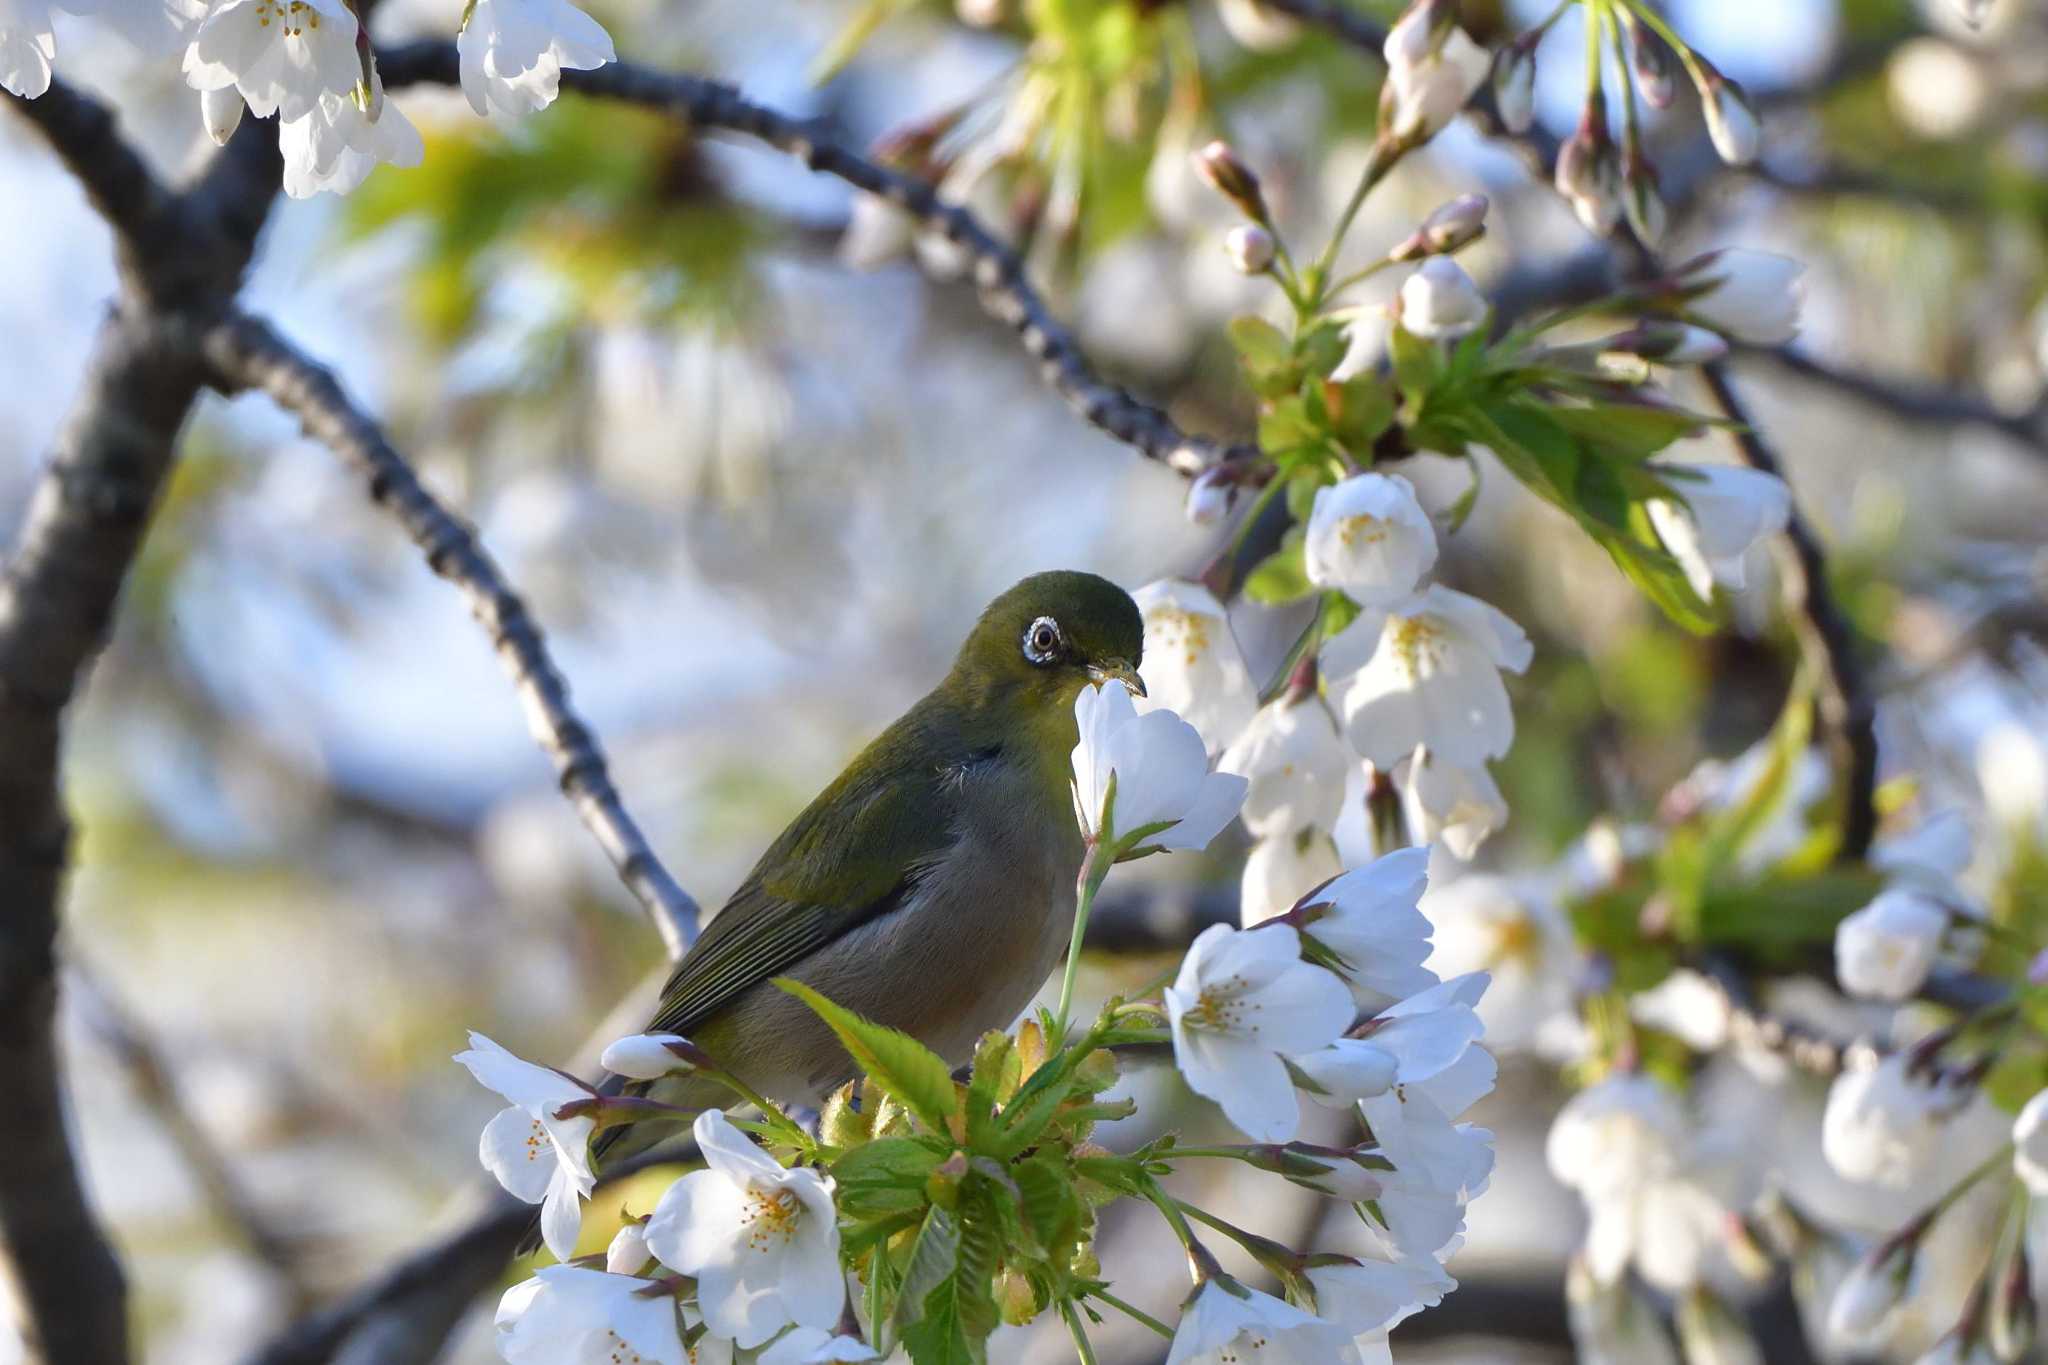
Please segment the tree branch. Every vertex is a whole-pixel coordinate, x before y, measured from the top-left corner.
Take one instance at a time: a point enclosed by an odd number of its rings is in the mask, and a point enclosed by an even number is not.
[[[2048,456],[2048,403],[2039,403],[2025,412],[2007,412],[1950,389],[1906,383],[1833,367],[1803,351],[1787,347],[1745,348],[1745,353],[1766,360],[1789,373],[1853,399],[1920,424],[1979,426],[2006,436],[2037,455]]]
[[[91,98],[55,81],[42,98],[8,102],[40,131],[114,230],[121,267],[121,296],[100,331],[78,399],[31,499],[0,579],[0,806],[0,1074],[8,1078],[8,1102],[0,1108],[0,1142],[11,1155],[0,1167],[0,1280],[15,1304],[28,1361],[72,1365],[120,1365],[128,1359],[125,1279],[85,1196],[66,1128],[54,1036],[57,909],[71,833],[60,790],[61,718],[105,641],[121,589],[175,455],[175,439],[206,378],[173,312],[219,306],[239,280],[272,195],[260,182],[242,182],[235,211],[249,229],[235,238],[214,231],[190,211],[187,199],[164,188],[120,137],[111,114]]]
[[[1194,475],[1227,460],[1257,458],[1257,448],[1184,432],[1164,412],[1100,378],[1069,331],[1059,323],[1028,280],[1023,260],[964,207],[944,202],[930,183],[870,161],[835,141],[826,128],[748,101],[735,88],[700,77],[658,71],[618,60],[595,70],[562,72],[562,89],[665,111],[696,128],[723,130],[750,137],[791,155],[816,172],[832,176],[903,209],[924,227],[967,251],[985,310],[1017,330],[1026,352],[1038,361],[1045,381],[1088,423],[1184,475]],[[447,42],[423,41],[380,51],[377,62],[387,88],[419,83],[457,84],[456,48]]]
[[[700,909],[665,868],[622,803],[598,739],[572,708],[567,687],[529,610],[471,531],[436,500],[374,420],[352,404],[330,371],[304,356],[260,319],[233,312],[205,334],[201,346],[216,383],[226,391],[261,390],[299,418],[307,433],[331,448],[366,481],[373,501],[393,514],[426,556],[428,567],[460,588],[491,640],[523,704],[533,736],[553,762],[562,789],[653,922],[672,958],[678,958],[696,938]]]
[[[1867,853],[1876,830],[1875,790],[1878,758],[1874,706],[1850,624],[1833,595],[1820,542],[1794,503],[1784,538],[1790,552],[1780,556],[1780,572],[1786,605],[1804,656],[1821,683],[1821,716],[1843,753],[1845,811],[1839,859],[1859,860]],[[1754,469],[1783,478],[1783,465],[1759,432],[1735,390],[1724,361],[1701,366],[1701,376],[1720,410],[1735,424],[1732,433],[1744,462]]]
[[[290,1289],[294,1310],[304,1305],[305,1286],[297,1247],[258,1209],[223,1152],[183,1101],[169,1067],[154,1042],[97,975],[83,967],[74,957],[68,966],[74,999],[83,1004],[88,1025],[123,1067],[139,1100],[154,1115],[193,1176],[210,1211],[243,1248],[270,1267]]]

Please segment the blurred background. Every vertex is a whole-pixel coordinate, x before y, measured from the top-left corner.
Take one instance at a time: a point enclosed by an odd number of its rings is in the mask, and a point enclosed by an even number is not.
[[[873,732],[932,684],[983,602],[1027,571],[1083,566],[1132,585],[1200,567],[1220,534],[1183,519],[1181,481],[1075,419],[939,251],[783,156],[571,98],[508,134],[444,89],[393,93],[428,138],[422,169],[380,169],[353,197],[281,204],[246,296],[383,415],[436,491],[469,516],[536,610],[631,807],[690,892],[715,907],[783,824]],[[660,964],[660,946],[561,799],[480,630],[334,460],[260,400],[208,401],[194,424],[110,649],[70,724],[69,789],[82,833],[66,918],[65,1042],[87,1179],[129,1265],[149,1362],[228,1361],[434,1232],[478,1172],[474,1137],[497,1103],[448,1061],[474,1027],[527,1056],[568,1059]],[[1977,825],[2041,817],[2048,688],[2041,528],[2047,521],[2048,13],[2029,0],[1997,0],[1974,32],[1941,0],[1673,0],[1678,31],[1766,100],[1764,163],[1748,173],[1713,166],[1689,94],[1650,131],[1674,211],[1666,259],[1742,244],[1807,262],[1804,333],[1788,352],[1741,356],[1737,372],[1831,556],[1838,588],[1873,657],[1887,775],[1915,772],[1925,804],[1964,807]],[[1193,429],[1244,437],[1252,416],[1222,325],[1278,301],[1231,270],[1218,244],[1230,213],[1187,169],[1187,150],[1222,132],[1260,172],[1290,233],[1315,244],[1362,163],[1382,68],[1376,59],[1243,1],[1063,0],[1019,14],[1012,0],[664,4],[594,3],[623,56],[729,79],[763,102],[832,120],[857,146],[944,118],[955,193],[1006,225],[1093,359]],[[1490,468],[1443,576],[1505,608],[1538,642],[1502,783],[1514,814],[1465,890],[1435,892],[1446,916],[1490,896],[1540,904],[1595,817],[1639,818],[1702,760],[1741,754],[1776,716],[1796,660],[1761,559],[1725,636],[1695,640],[1668,624],[1554,513]],[[1476,1116],[1499,1134],[1499,1166],[1453,1269],[1468,1288],[1395,1334],[1404,1359],[1565,1359],[1560,1283],[1581,1215],[1543,1167],[1541,1137],[1562,1096],[1539,1024],[1566,1002],[1522,942],[1498,948],[1503,1084]],[[108,233],[25,125],[0,124],[0,515],[13,524],[74,390],[112,278]],[[1462,122],[1399,168],[1352,233],[1367,260],[1454,193],[1491,195],[1490,235],[1463,258],[1508,314],[1582,297],[1618,266],[1516,152]],[[70,70],[106,95],[167,174],[211,155],[177,72],[59,18]],[[1731,1068],[1709,1106],[1742,1182],[1774,1163],[1819,1186],[1818,1085]],[[1235,895],[1241,842],[1117,872],[1120,896]],[[1111,1229],[1102,1259],[1155,1312],[1182,1293],[1164,1232],[1136,1223]],[[1576,11],[1543,45],[1538,115],[1568,133],[1583,85]],[[375,16],[380,39],[451,32],[451,5],[391,0]],[[1550,5],[1468,2],[1462,22],[1490,46],[1543,17]],[[1258,674],[1279,660],[1290,622],[1248,607],[1237,629]],[[1016,152],[1003,141],[1018,108],[1063,109],[1072,129]],[[1427,456],[1407,466],[1433,506],[1463,492],[1461,467]],[[1255,1225],[1298,1242],[1319,1211],[1279,1208],[1262,1182]],[[448,1360],[491,1360],[488,1301],[458,1328]],[[1093,986],[1150,976],[1163,958],[1099,958]],[[1059,1360],[1066,1341],[999,1337],[1000,1359]],[[1165,1112],[1195,1135],[1220,1121],[1186,1097]],[[1110,1328],[1106,1360],[1157,1354]],[[1171,1071],[1132,1077],[1170,1100]]]

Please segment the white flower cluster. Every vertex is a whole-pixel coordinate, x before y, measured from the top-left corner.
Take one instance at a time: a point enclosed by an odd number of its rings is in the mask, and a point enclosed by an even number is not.
[[[505,1293],[496,1318],[499,1353],[513,1365],[613,1365],[622,1359],[674,1365],[732,1362],[736,1351],[760,1348],[763,1365],[876,1359],[865,1344],[833,1336],[846,1298],[832,1180],[814,1170],[784,1168],[715,1109],[700,1114],[692,1129],[706,1167],[675,1180],[644,1222],[627,1222],[607,1251],[603,1271],[573,1262],[581,1226],[581,1205],[595,1187],[589,1145],[595,1127],[594,1090],[558,1072],[519,1059],[487,1038],[471,1034],[472,1049],[457,1056],[481,1082],[511,1102],[483,1131],[481,1161],[513,1196],[542,1205],[542,1238],[561,1264],[546,1267]],[[684,1295],[675,1277],[688,1277],[692,1288]]]
[[[1287,1143],[1299,1131],[1301,1093],[1323,1106],[1356,1107],[1374,1138],[1372,1168],[1337,1160],[1309,1183],[1340,1199],[1373,1201],[1381,1258],[1334,1270],[1316,1289],[1321,1318],[1261,1317],[1257,1325],[1302,1348],[1279,1359],[1352,1360],[1327,1345],[1331,1321],[1365,1353],[1376,1352],[1390,1326],[1454,1287],[1441,1265],[1462,1241],[1464,1206],[1486,1188],[1492,1168],[1491,1134],[1459,1119],[1495,1083],[1496,1064],[1478,1042],[1484,1030],[1474,1010],[1488,983],[1482,972],[1441,983],[1422,963],[1429,955],[1428,924],[1415,906],[1426,882],[1427,851],[1406,848],[1341,876],[1303,897],[1286,918],[1243,929],[1214,925],[1197,938],[1165,996],[1177,1066],[1192,1089],[1214,1101],[1240,1130],[1260,1142]],[[1205,1310],[1206,1290],[1184,1320],[1172,1359],[1230,1359],[1226,1329],[1245,1332],[1259,1302],[1225,1295]]]
[[[358,186],[376,164],[418,165],[425,150],[418,130],[387,100],[369,41],[351,0],[8,0],[0,5],[0,89],[32,99],[48,91],[57,55],[52,8],[94,16],[156,53],[179,56],[186,81],[197,93],[201,124],[216,142],[225,143],[246,109],[258,117],[278,116],[286,193],[300,198],[322,191],[344,193]],[[545,108],[556,96],[562,69],[591,69],[614,59],[612,43],[600,24],[566,0],[472,0],[464,11],[458,41],[461,86],[478,114],[514,115]]]

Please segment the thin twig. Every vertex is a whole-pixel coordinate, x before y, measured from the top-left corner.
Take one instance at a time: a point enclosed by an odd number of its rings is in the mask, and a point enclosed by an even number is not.
[[[1849,371],[1827,364],[1805,352],[1788,347],[1749,348],[1744,352],[1767,360],[1790,373],[1866,404],[1923,425],[1978,426],[1997,432],[2039,455],[2048,456],[2048,403],[2040,403],[2022,412],[2005,411],[1957,391]]]
[[[1836,856],[1845,861],[1860,860],[1869,849],[1877,824],[1875,797],[1878,755],[1873,703],[1850,623],[1834,597],[1819,540],[1795,504],[1784,535],[1789,552],[1780,556],[1780,573],[1786,606],[1806,660],[1819,677],[1821,718],[1842,750],[1845,802],[1842,841]],[[1731,431],[1745,464],[1783,479],[1783,465],[1761,434],[1733,386],[1724,361],[1701,367],[1702,377],[1720,410],[1735,424]]]
[[[599,740],[573,709],[566,684],[531,613],[473,533],[428,490],[376,422],[350,401],[331,372],[301,353],[261,319],[233,312],[205,334],[201,347],[219,385],[228,392],[253,389],[267,393],[366,480],[372,501],[393,514],[424,553],[431,570],[460,587],[515,685],[534,738],[554,763],[560,785],[631,891],[647,911],[672,958],[679,958],[696,937],[700,910],[663,865],[626,809],[615,787]]]
[[[926,228],[966,251],[985,309],[1017,330],[1026,352],[1039,362],[1045,381],[1090,424],[1182,474],[1191,476],[1227,460],[1256,458],[1257,448],[1184,432],[1162,410],[1101,379],[1069,331],[1057,321],[1029,281],[1023,259],[964,207],[942,201],[931,183],[881,165],[846,148],[818,123],[794,118],[747,100],[733,87],[701,77],[657,71],[628,62],[613,62],[595,70],[563,72],[562,89],[665,111],[695,127],[743,134],[791,155],[815,172],[830,175],[901,208]],[[387,87],[416,83],[456,84],[458,59],[452,44],[424,40],[379,52],[379,68]]]
[[[499,1282],[517,1243],[533,1221],[536,1209],[491,1186],[447,1232],[395,1261],[351,1294],[292,1324],[245,1359],[244,1365],[322,1365],[338,1359],[375,1361],[380,1365],[437,1360],[449,1329],[477,1296]],[[613,1164],[598,1176],[598,1190],[652,1167],[692,1161],[699,1155],[693,1138],[682,1138]],[[361,1343],[377,1337],[376,1349],[365,1352]]]
[[[196,1180],[207,1205],[218,1221],[250,1252],[276,1272],[290,1288],[294,1309],[305,1303],[305,1284],[296,1247],[268,1219],[252,1200],[221,1149],[184,1102],[171,1071],[154,1042],[98,975],[81,964],[74,955],[67,965],[75,1001],[81,1006],[87,1022],[126,1072],[139,1100],[156,1118]]]

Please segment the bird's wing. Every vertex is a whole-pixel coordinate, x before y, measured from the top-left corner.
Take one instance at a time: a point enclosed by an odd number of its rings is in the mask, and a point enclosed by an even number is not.
[[[649,1031],[687,1033],[751,986],[787,971],[819,947],[901,903],[924,873],[946,853],[954,838],[948,789],[979,755],[939,752],[899,726],[884,734],[785,830],[674,970]]]

